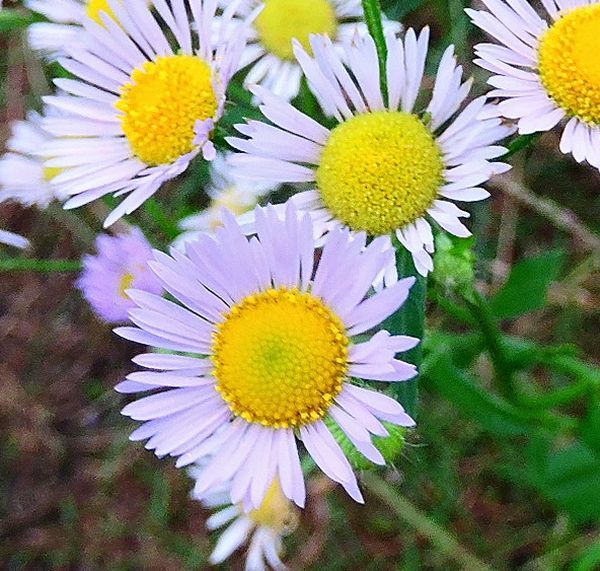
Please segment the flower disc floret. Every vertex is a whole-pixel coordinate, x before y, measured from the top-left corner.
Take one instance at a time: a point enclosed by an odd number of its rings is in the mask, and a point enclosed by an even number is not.
[[[217,383],[216,388],[233,413],[247,421],[275,428],[295,427],[316,421],[324,416],[335,398],[342,390],[348,367],[348,340],[343,323],[317,296],[294,289],[279,288],[249,296],[230,310],[214,335],[213,358]]]
[[[444,165],[440,149],[432,134],[418,117],[410,113],[385,111],[355,116],[334,129],[323,151],[316,176],[318,188],[324,203],[333,215],[354,230],[365,231],[371,235],[384,235],[399,229],[423,216],[432,204],[443,182]]]
[[[600,59],[597,54],[600,43],[600,4],[581,6],[563,14],[541,38],[539,49],[539,70],[542,83],[552,99],[571,116],[575,116],[587,123],[594,125],[600,125]]]
[[[256,19],[255,25],[259,35],[261,43],[271,52],[282,59],[293,61],[294,59],[292,40],[296,39],[306,48],[310,48],[309,39],[310,34],[325,34],[334,37],[337,27],[336,14],[334,8],[329,0],[266,0],[264,8]]]
[[[213,75],[210,65],[199,57],[188,55],[159,56],[156,61],[146,62],[131,73],[131,81],[122,88],[122,94],[115,106],[122,112],[121,119],[123,130],[136,156],[149,165],[153,166],[170,163],[194,149],[195,127],[197,121],[212,118],[217,111],[218,101],[213,82]]]

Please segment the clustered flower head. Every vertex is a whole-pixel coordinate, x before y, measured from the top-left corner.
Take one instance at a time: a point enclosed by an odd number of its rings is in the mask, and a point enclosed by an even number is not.
[[[49,20],[29,26],[30,45],[69,72],[54,80],[57,92],[44,98],[44,110],[14,124],[5,155],[0,160],[0,198],[43,208],[56,199],[68,210],[103,201],[111,205],[105,227],[134,212],[158,193],[165,202],[178,204],[178,178],[210,175],[204,195],[193,194],[171,227],[182,231],[167,253],[148,242],[165,244],[164,236],[123,223],[119,230],[96,238],[96,254],[86,256],[77,286],[101,320],[122,325],[115,333],[145,348],[133,361],[140,367],[115,387],[131,399],[122,413],[140,423],[130,436],[160,457],[171,456],[178,467],[191,466],[194,498],[216,512],[207,522],[209,529],[225,528],[210,559],[217,564],[248,542],[247,569],[283,568],[283,537],[293,530],[307,498],[306,481],[313,464],[358,502],[364,502],[357,472],[393,460],[416,422],[387,387],[416,378],[418,367],[406,356],[421,340],[383,325],[404,306],[418,277],[397,272],[406,253],[421,277],[434,270],[434,245],[444,243],[445,234],[469,237],[467,204],[488,198],[485,182],[511,168],[503,160],[508,136],[548,130],[564,122],[560,150],[600,169],[600,77],[596,49],[600,32],[600,1],[543,0],[543,15],[527,0],[483,0],[486,10],[466,10],[474,23],[498,42],[476,45],[477,64],[491,72],[492,91],[475,98],[451,45],[433,66],[427,26],[418,32],[383,17],[378,38],[369,35],[360,0],[27,0],[26,6]],[[0,229],[0,241],[24,249],[28,240]],[[432,81],[425,80],[425,69],[434,69]],[[308,94],[315,105],[304,108]]]

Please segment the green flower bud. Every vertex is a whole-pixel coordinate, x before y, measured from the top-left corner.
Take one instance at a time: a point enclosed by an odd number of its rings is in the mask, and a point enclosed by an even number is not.
[[[475,257],[472,250],[474,242],[474,238],[462,239],[444,233],[440,233],[435,237],[436,250],[434,257],[434,269],[431,275],[435,281],[448,290],[458,290],[471,287],[475,278],[475,267],[474,269]]]
[[[398,459],[404,448],[405,444],[405,439],[408,429],[388,422],[382,421],[389,433],[388,437],[373,436],[372,441],[374,445],[382,454],[387,464],[391,464]],[[367,470],[376,468],[378,466],[369,460],[360,453],[349,439],[345,433],[331,418],[327,418],[326,423],[353,468],[357,470]]]

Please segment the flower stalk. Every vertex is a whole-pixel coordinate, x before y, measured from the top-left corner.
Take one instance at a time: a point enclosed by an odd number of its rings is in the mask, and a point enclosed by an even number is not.
[[[8,259],[0,260],[0,272],[8,272],[27,271],[41,273],[54,273],[77,272],[81,270],[81,262],[78,260],[44,260],[34,259],[14,258]]]

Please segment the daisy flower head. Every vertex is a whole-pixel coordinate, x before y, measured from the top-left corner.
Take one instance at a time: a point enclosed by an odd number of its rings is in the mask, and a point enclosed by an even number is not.
[[[44,157],[39,151],[49,139],[49,135],[42,127],[42,117],[34,111],[28,113],[27,120],[14,122],[11,127],[11,136],[6,144],[7,152],[0,159],[0,202],[11,200],[27,206],[35,205],[45,209],[54,199],[64,198],[50,182],[61,170],[50,168],[44,166]]]
[[[163,290],[159,281],[147,265],[152,256],[152,248],[143,234],[138,228],[132,228],[130,233],[113,236],[106,234],[98,236],[96,240],[96,255],[86,255],[83,260],[83,270],[76,284],[96,314],[108,323],[122,323],[128,320],[128,313],[135,305],[126,292],[132,287],[157,295],[161,294]]]
[[[310,34],[327,34],[339,50],[344,41],[356,34],[367,35],[368,31],[363,21],[363,12],[360,0],[313,0],[309,2],[305,0],[244,0],[238,8],[238,20],[241,24],[248,15],[258,8],[260,12],[251,30],[248,43],[242,59],[242,67],[252,65],[245,79],[245,85],[259,84],[286,99],[290,100],[298,94],[302,75],[301,69],[294,57],[292,40],[297,39],[305,48],[310,49],[309,38]],[[384,28],[392,33],[398,33],[402,27],[399,23],[384,18]],[[220,0],[221,7],[227,7],[229,0]]]
[[[496,109],[505,117],[517,120],[520,134],[548,131],[560,123],[564,123],[559,149],[566,154],[571,153],[578,163],[585,161],[600,170],[600,69],[598,65],[598,49],[600,45],[600,2],[596,0],[541,0],[546,13],[540,17],[527,0],[482,0],[489,11],[466,10],[474,24],[496,39],[501,45],[485,43],[476,46],[477,64],[494,74],[488,83],[496,88],[488,95],[502,98]]]
[[[264,498],[259,507],[246,513],[241,506],[230,504],[230,484],[211,490],[202,497],[192,494],[194,498],[200,501],[206,508],[218,510],[206,520],[206,527],[211,531],[224,528],[210,557],[210,564],[215,565],[221,564],[238,549],[247,544],[245,571],[265,571],[269,569],[284,571],[286,568],[280,558],[283,551],[283,538],[292,533],[297,527],[299,516],[297,507],[284,495],[277,478],[268,488]],[[203,468],[196,468],[190,471],[193,477],[201,476]]]
[[[222,216],[223,208],[238,216],[250,211],[257,205],[259,199],[275,189],[271,184],[247,180],[237,176],[235,172],[227,162],[226,155],[220,154],[211,164],[210,175],[210,182],[207,188],[206,192],[211,200],[209,206],[202,212],[188,216],[180,221],[179,226],[183,231],[173,244],[177,247],[184,247],[187,242],[194,240],[202,233],[206,232],[213,233],[218,228],[222,226]]]
[[[396,400],[356,383],[355,378],[392,382],[408,380],[416,375],[416,367],[395,358],[397,354],[417,345],[417,338],[389,335],[385,330],[368,337],[363,336],[397,310],[407,298],[415,278],[406,278],[366,298],[376,275],[388,264],[391,253],[378,239],[366,246],[366,235],[338,227],[327,235],[320,259],[316,263],[312,221],[306,213],[300,219],[294,207],[289,205],[282,220],[274,207],[256,209],[257,236],[248,240],[232,214],[225,213],[223,227],[188,244],[185,255],[173,248],[170,256],[159,252],[150,264],[165,288],[180,304],[144,292],[128,291],[138,308],[129,312],[134,326],[115,329],[121,337],[149,346],[185,353],[180,355],[146,354],[133,359],[137,364],[154,371],[133,372],[116,390],[126,393],[161,391],[127,405],[122,413],[145,423],[131,435],[131,440],[148,440],[146,446],[160,456],[176,456],[179,467],[193,463],[209,454],[214,454],[196,483],[195,492],[200,497],[215,486],[231,481],[230,502],[243,505],[246,511],[259,508],[272,481],[277,478],[285,496],[302,507],[306,498],[296,439],[300,439],[319,467],[358,501],[363,501],[351,465],[326,424],[335,421],[364,456],[376,463],[386,463],[371,440],[371,435],[388,436],[381,420],[408,427],[415,424]]]
[[[506,170],[509,166],[489,161],[505,153],[505,149],[494,144],[511,132],[498,118],[487,118],[486,97],[477,98],[459,111],[469,92],[471,81],[462,82],[462,68],[456,64],[452,45],[445,51],[438,68],[433,93],[423,114],[415,110],[425,67],[429,32],[426,27],[418,36],[410,28],[404,40],[389,33],[386,37],[388,51],[387,74],[388,94],[382,95],[376,46],[370,36],[356,37],[345,47],[348,70],[326,36],[311,36],[312,56],[296,41],[295,53],[311,88],[325,113],[334,117],[339,124],[330,130],[261,87],[253,89],[262,102],[261,111],[273,124],[253,121],[235,127],[247,138],[228,138],[229,143],[244,154],[235,154],[230,161],[242,176],[275,183],[309,183],[313,188],[290,198],[299,209],[311,212],[316,220],[365,232],[370,236],[395,236],[411,253],[418,271],[425,276],[433,267],[434,244],[430,219],[455,236],[465,237],[471,234],[459,219],[470,216],[452,201],[478,201],[490,195],[479,186],[496,173]]]
[[[111,193],[126,197],[106,220],[105,227],[132,212],[157,191],[164,182],[184,172],[192,159],[200,153],[208,160],[214,159],[215,150],[210,138],[216,123],[222,116],[228,82],[237,68],[245,42],[243,31],[231,36],[224,31],[236,4],[221,18],[222,36],[214,45],[212,39],[217,0],[154,0],[148,7],[143,0],[131,0],[122,4],[117,0],[108,0],[116,21],[104,12],[99,13],[102,25],[89,18],[84,21],[86,48],[71,48],[69,57],[58,60],[76,79],[56,78],[55,83],[68,94],[46,97],[47,104],[61,111],[62,118],[49,118],[44,127],[55,137],[45,147],[45,153],[52,158],[45,165],[64,169],[52,182],[71,197],[64,207],[75,208]]]

